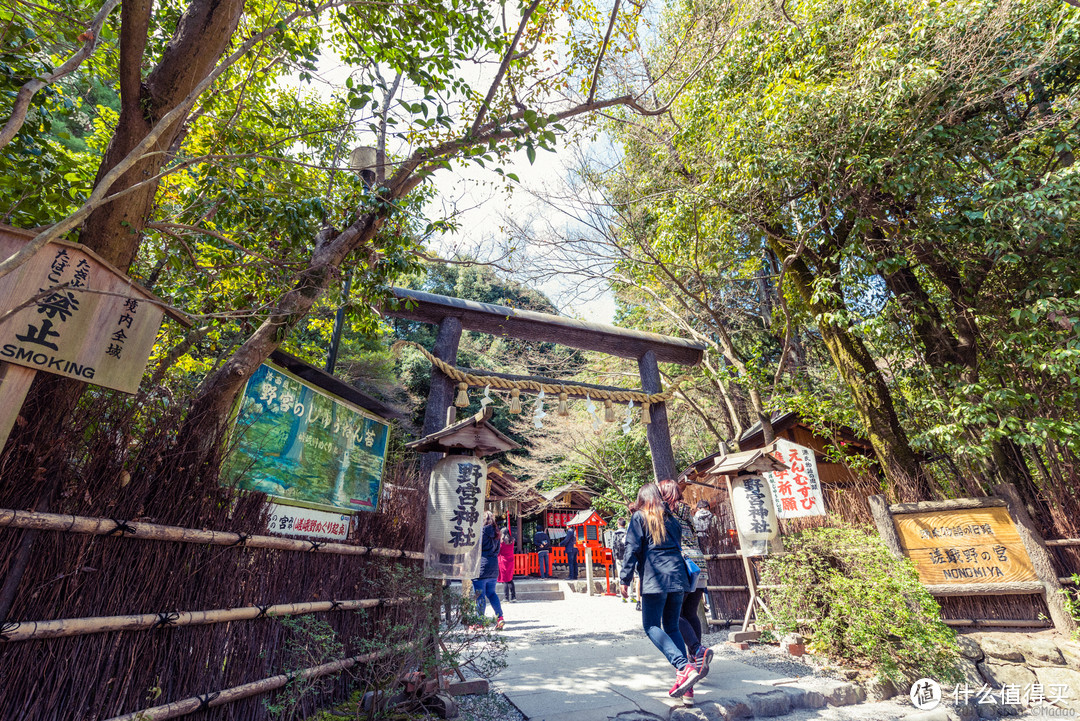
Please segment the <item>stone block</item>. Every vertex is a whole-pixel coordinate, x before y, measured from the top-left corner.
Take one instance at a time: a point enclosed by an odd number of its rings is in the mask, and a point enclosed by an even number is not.
[[[744,651],[749,649],[749,644],[745,642],[736,642],[730,641],[726,643],[730,647],[737,650],[742,650]]]
[[[988,633],[978,636],[978,642],[986,656],[996,659],[1014,662],[1022,662],[1024,657],[1017,645],[1017,636],[1012,634]]]
[[[979,718],[976,706],[974,703],[968,702],[960,703],[953,707],[953,711],[961,721],[974,721]]]
[[[819,709],[824,708],[827,704],[825,697],[821,692],[813,690],[805,690],[799,699],[798,704],[796,704],[794,696],[792,700],[794,707],[806,709]],[[779,687],[785,689],[789,687]]]
[[[985,682],[978,669],[976,662],[972,661],[967,658],[961,658],[958,663],[958,668],[963,674],[963,678],[961,682],[977,688],[981,686]]]
[[[805,645],[801,643],[781,643],[781,649],[794,657],[802,657],[805,653]]]
[[[962,634],[957,636],[957,641],[961,654],[964,658],[975,662],[983,660],[985,655],[981,647],[972,637]]]
[[[998,702],[991,703],[979,703],[974,706],[980,719],[994,719],[1005,718],[1020,715],[1023,710],[1020,706],[1008,705],[1004,705]]]
[[[807,690],[793,686],[780,685],[775,688],[787,695],[792,709],[807,708],[805,699]]]
[[[886,700],[897,695],[898,691],[891,680],[879,677],[874,677],[864,683],[864,689],[868,700],[874,702]]]
[[[761,631],[741,631],[737,632],[730,632],[729,635],[728,640],[735,643],[748,642],[755,642],[759,640],[761,635]]]
[[[715,701],[706,701],[697,707],[703,711],[708,721],[740,721],[753,718],[753,712],[749,705],[743,701],[738,699],[722,698]]]
[[[710,721],[702,708],[694,707],[683,707],[675,707],[671,712],[669,716],[669,721]]]
[[[1028,665],[1033,667],[1056,666],[1066,666],[1066,661],[1057,644],[1053,639],[1042,637],[1029,637],[1020,645],[1020,649]]]
[[[457,696],[477,694],[485,694],[489,692],[489,683],[487,679],[474,679],[472,680],[455,682],[448,684],[446,691],[452,696]]]
[[[792,709],[790,698],[784,691],[776,690],[767,692],[746,694],[746,700],[752,711],[755,718],[780,716],[788,714]]]
[[[829,704],[836,706],[847,706],[862,702],[866,700],[866,693],[860,686],[850,683],[839,683],[827,692],[824,695]]]
[[[940,706],[935,709],[915,712],[901,717],[900,721],[958,721],[958,717],[950,712],[948,708],[944,706]]]
[[[1067,696],[1062,702],[1054,704],[1080,713],[1080,673],[1071,669],[1062,667],[1039,667],[1034,670],[1039,680],[1043,685],[1043,691],[1048,700],[1052,697],[1050,686],[1064,686],[1068,689]],[[1053,696],[1057,696],[1057,689],[1053,689]]]
[[[1065,665],[1074,670],[1080,670],[1080,647],[1075,642],[1060,642],[1058,646],[1065,662]]]
[[[992,686],[998,688],[1007,685],[1015,685],[1022,688],[1037,681],[1035,673],[1023,665],[1014,663],[1003,663],[990,660],[978,663],[977,667],[985,681]]]

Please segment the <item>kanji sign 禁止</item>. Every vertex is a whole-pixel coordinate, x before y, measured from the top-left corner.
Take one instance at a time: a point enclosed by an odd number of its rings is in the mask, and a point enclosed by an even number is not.
[[[185,325],[190,324],[181,314],[165,309],[163,303],[120,271],[79,244],[53,240],[0,279],[0,447],[4,444],[37,370],[87,382],[128,393],[137,392],[164,313]],[[10,258],[34,238],[35,234],[0,224],[0,258]]]
[[[0,312],[24,306],[0,322],[0,360],[130,393],[137,391],[164,313],[159,301],[120,272],[77,244],[56,241],[48,244],[21,266],[0,279]],[[30,239],[26,236],[0,227],[0,258],[12,256]]]
[[[826,511],[815,457],[813,449],[782,439],[777,439],[772,456],[787,465],[787,469],[762,474],[770,484],[778,518],[783,519],[825,515]]]

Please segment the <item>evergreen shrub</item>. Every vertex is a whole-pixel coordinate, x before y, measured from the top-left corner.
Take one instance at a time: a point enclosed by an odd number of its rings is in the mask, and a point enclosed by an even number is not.
[[[761,590],[779,634],[797,632],[806,636],[808,650],[845,665],[869,669],[889,679],[900,683],[928,676],[941,681],[959,681],[959,650],[954,631],[941,620],[939,604],[919,582],[915,565],[908,559],[894,556],[883,543],[873,528],[841,526],[809,529],[785,538],[786,554],[769,557],[762,563],[762,585],[777,587]]]

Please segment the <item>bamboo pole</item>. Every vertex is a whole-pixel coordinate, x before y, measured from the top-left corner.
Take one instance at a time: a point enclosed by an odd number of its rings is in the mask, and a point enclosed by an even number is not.
[[[287,674],[283,674],[229,688],[216,692],[210,692],[178,701],[110,718],[106,721],[160,721],[181,717],[206,708],[221,706],[280,688],[296,678],[306,679],[319,677],[346,670],[360,663],[365,663],[415,646],[415,641],[386,649],[335,661]]]
[[[0,642],[8,642],[49,639],[118,631],[140,631],[179,626],[207,625],[226,622],[257,619],[266,616],[288,616],[339,610],[343,611],[377,607],[381,605],[398,605],[408,602],[407,598],[373,599],[338,601],[325,601],[256,606],[188,612],[172,612],[64,619],[43,621],[8,622],[0,631]]]
[[[4,509],[0,509],[0,528],[6,527],[108,536],[113,535],[140,539],[257,548],[352,555],[366,555],[391,558],[423,559],[423,552],[371,547],[313,540],[303,540],[263,535],[251,535],[233,532],[200,530],[135,521]]]

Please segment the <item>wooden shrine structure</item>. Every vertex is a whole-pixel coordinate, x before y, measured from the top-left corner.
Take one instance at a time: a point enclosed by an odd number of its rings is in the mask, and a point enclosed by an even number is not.
[[[388,316],[412,321],[436,324],[439,328],[432,354],[446,363],[456,367],[460,337],[463,330],[470,330],[507,338],[554,343],[577,349],[596,351],[637,361],[642,392],[651,394],[663,391],[658,362],[668,362],[688,366],[696,366],[703,359],[704,345],[689,340],[531,311],[449,297],[406,289],[393,289],[397,307],[384,307],[382,312]],[[669,433],[666,404],[661,402],[650,407],[651,422],[645,427],[656,479],[674,478],[677,472]],[[440,371],[433,368],[422,433],[426,436],[442,428],[448,421],[447,413],[454,399],[454,382]],[[438,460],[438,454],[423,457],[421,464],[422,471],[429,471]],[[583,388],[622,391],[627,389],[574,383]],[[488,375],[518,380],[523,377],[483,371]],[[559,380],[533,377],[529,379],[558,385]],[[579,393],[570,397],[585,397]]]

